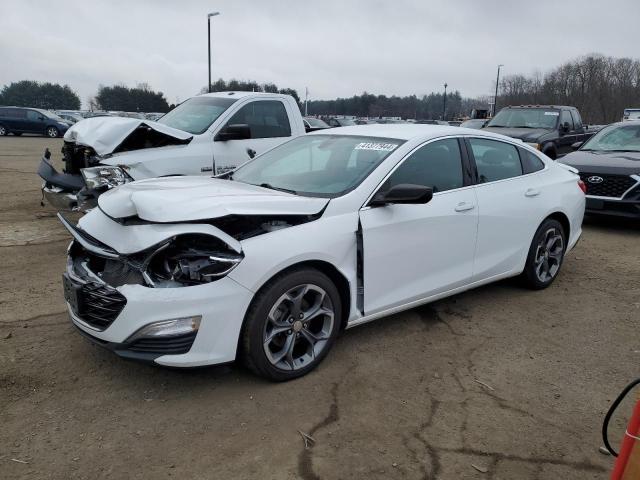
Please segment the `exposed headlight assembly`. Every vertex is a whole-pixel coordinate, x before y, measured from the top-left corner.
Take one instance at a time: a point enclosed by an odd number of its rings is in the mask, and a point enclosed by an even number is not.
[[[194,285],[212,282],[227,275],[243,260],[244,256],[232,250],[223,242],[216,237],[200,234],[188,234],[176,237],[163,248],[158,249],[149,262],[146,273],[149,280],[157,286],[165,286]]]
[[[85,181],[86,186],[90,189],[110,189],[131,181],[133,180],[122,168],[115,166],[100,166],[81,169],[81,173]]]
[[[532,147],[537,150],[541,150],[541,145],[538,143],[528,142],[524,142],[528,145]]]

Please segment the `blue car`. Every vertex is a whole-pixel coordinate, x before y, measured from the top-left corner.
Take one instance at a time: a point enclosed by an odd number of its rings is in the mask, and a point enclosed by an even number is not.
[[[11,107],[0,107],[0,137],[12,133],[17,136],[26,133],[44,135],[48,137],[55,138],[63,135],[71,125],[71,124],[55,114],[46,110],[33,108]]]

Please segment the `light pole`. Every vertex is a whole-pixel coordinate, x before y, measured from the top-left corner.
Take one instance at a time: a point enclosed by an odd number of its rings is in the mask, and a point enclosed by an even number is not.
[[[447,89],[448,85],[446,82],[444,85],[444,89],[443,108],[443,114],[442,119],[445,120],[446,118],[446,111],[447,93]]]
[[[501,65],[498,65],[497,75],[495,92],[493,110],[493,115],[491,116],[495,116],[496,112],[497,103],[497,99],[499,83],[500,69],[505,65],[499,64]]]
[[[210,19],[211,17],[219,15],[219,12],[213,12],[207,14],[208,31],[208,92],[211,93],[211,87],[212,89],[211,82],[211,38],[210,40],[211,34]]]
[[[305,87],[305,98],[304,111],[304,115],[307,116],[308,116],[308,111],[307,107],[308,103],[308,96],[309,92],[307,87]]]

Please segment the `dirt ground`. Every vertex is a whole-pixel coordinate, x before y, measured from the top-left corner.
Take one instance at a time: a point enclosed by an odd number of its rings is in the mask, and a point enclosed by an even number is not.
[[[45,145],[58,157],[61,141],[32,137],[1,137],[0,152],[0,477],[28,479],[166,478],[195,479],[457,479],[580,480],[608,478],[614,459],[599,453],[601,421],[612,400],[627,382],[637,377],[640,358],[640,224],[587,219],[581,242],[568,258],[554,286],[540,293],[524,290],[512,281],[502,282],[344,332],[325,362],[312,374],[287,384],[267,383],[235,365],[185,371],[160,368],[128,362],[87,342],[71,326],[64,308],[60,282],[69,238],[49,208],[40,207],[40,181],[35,172]],[[631,406],[627,401],[611,430],[614,444],[618,445]],[[315,439],[306,449],[301,431]]]

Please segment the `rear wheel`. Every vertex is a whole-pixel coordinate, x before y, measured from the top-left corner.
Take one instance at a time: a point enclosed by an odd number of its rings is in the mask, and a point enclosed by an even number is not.
[[[304,375],[316,367],[324,358],[333,344],[338,333],[341,320],[341,303],[340,296],[334,284],[326,275],[312,268],[301,268],[286,273],[269,282],[256,296],[247,314],[242,336],[242,354],[245,364],[257,374],[275,381],[286,381]]]
[[[46,135],[51,138],[57,138],[59,134],[59,132],[57,128],[52,126],[51,127],[47,127],[46,131]]]
[[[542,289],[547,287],[554,281],[558,274],[562,264],[566,247],[566,239],[564,230],[561,224],[557,220],[551,219],[547,219],[540,226],[536,232],[529,250],[525,268],[522,274],[522,278],[529,287],[535,289]]]

